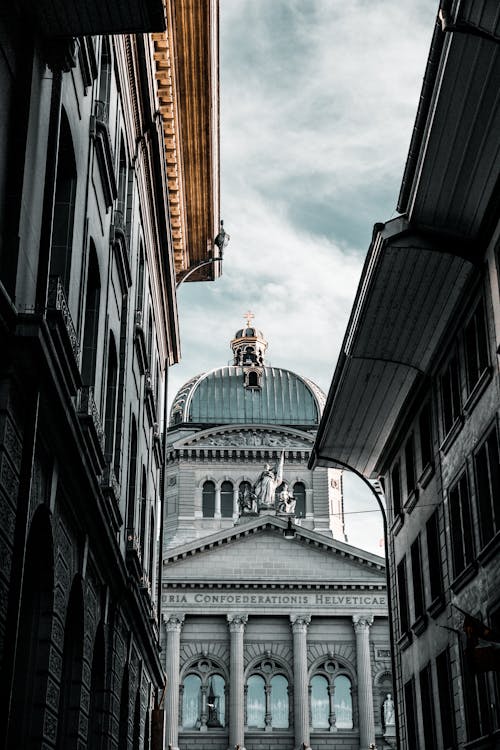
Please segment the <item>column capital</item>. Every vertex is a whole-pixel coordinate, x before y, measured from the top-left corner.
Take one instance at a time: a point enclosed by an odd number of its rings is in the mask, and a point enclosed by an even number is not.
[[[180,632],[185,618],[185,614],[173,614],[163,618],[167,632]]]
[[[373,615],[352,615],[353,626],[356,633],[369,632],[369,628],[373,625],[374,618]]]
[[[248,615],[239,613],[237,614],[227,614],[227,619],[229,626],[230,632],[243,632],[246,624],[248,620]]]
[[[311,621],[311,616],[304,614],[290,614],[290,620],[293,632],[307,632],[307,629]]]

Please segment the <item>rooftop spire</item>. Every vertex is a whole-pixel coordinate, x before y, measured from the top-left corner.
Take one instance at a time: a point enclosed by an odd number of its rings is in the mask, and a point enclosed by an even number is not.
[[[234,356],[233,365],[247,367],[260,367],[264,366],[264,355],[267,348],[267,341],[264,337],[263,333],[252,325],[252,321],[255,316],[252,312],[248,311],[243,316],[247,326],[237,331],[234,338],[231,342],[231,346]]]

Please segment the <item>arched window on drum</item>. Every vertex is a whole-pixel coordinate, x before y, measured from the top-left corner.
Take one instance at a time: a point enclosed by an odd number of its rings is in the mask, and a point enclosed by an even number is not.
[[[233,514],[233,500],[234,496],[233,485],[230,481],[223,481],[221,487],[221,516],[224,518],[231,518]]]
[[[213,518],[215,514],[215,483],[212,481],[206,481],[203,486],[202,493],[202,514],[204,518]]]
[[[293,487],[293,495],[296,501],[295,508],[295,516],[298,518],[305,518],[306,514],[306,494],[305,487],[304,483],[300,482],[296,482]]]

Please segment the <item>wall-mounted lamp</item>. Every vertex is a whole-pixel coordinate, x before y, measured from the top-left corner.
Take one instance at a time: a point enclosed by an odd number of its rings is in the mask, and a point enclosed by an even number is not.
[[[292,522],[292,520],[289,516],[287,526],[284,530],[283,535],[285,539],[293,539],[295,536],[295,528]]]
[[[205,266],[216,263],[221,263],[223,259],[223,250],[229,242],[230,236],[225,232],[223,220],[220,220],[220,230],[213,242],[219,248],[219,253],[217,257],[211,257],[206,260],[201,261],[195,264],[187,270],[182,272],[177,275],[176,289],[192,274],[199,269]],[[211,241],[208,240],[207,245],[209,253],[211,250]]]

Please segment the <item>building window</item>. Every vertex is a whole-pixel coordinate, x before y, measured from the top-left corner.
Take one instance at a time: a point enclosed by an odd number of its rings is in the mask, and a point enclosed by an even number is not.
[[[329,729],[329,706],[328,683],[327,679],[320,675],[315,675],[311,681],[311,716],[313,728],[320,729]]]
[[[416,486],[415,450],[414,437],[412,433],[405,444],[405,456],[406,478],[406,484],[407,494],[408,498],[415,490]]]
[[[352,703],[351,680],[345,675],[338,675],[334,680],[334,706],[336,721],[336,727],[339,729],[349,729],[353,727],[352,712]]]
[[[465,471],[449,492],[449,501],[451,534],[452,556],[453,573],[454,577],[458,576],[467,566],[472,561],[474,553],[472,531],[472,522],[470,508],[470,499],[468,481]]]
[[[415,692],[415,683],[412,677],[404,686],[405,717],[406,719],[406,735],[407,747],[412,748],[420,747],[417,729],[416,707]]]
[[[409,629],[409,616],[408,603],[407,588],[406,565],[406,561],[404,557],[397,566],[397,575],[398,595],[399,611],[400,635],[404,635]]]
[[[423,616],[425,607],[424,600],[424,594],[422,572],[422,563],[421,556],[420,537],[418,537],[411,546],[412,581],[413,583],[413,596],[415,620],[417,620]]]
[[[193,729],[199,727],[201,708],[201,680],[199,676],[191,674],[186,676],[183,682],[182,701],[182,725],[183,729]]]
[[[248,678],[247,685],[247,723],[250,728],[265,728],[265,680],[259,675],[253,675]]]
[[[69,294],[72,252],[74,216],[76,198],[77,178],[77,173],[70,127],[64,110],[61,119],[59,146],[52,231],[52,240],[50,266],[50,274],[59,277],[63,286],[67,299]]]
[[[429,519],[426,524],[427,551],[429,568],[430,590],[432,602],[441,598],[443,594],[442,563],[440,546],[438,509],[436,510]]]
[[[295,499],[296,503],[295,508],[295,514],[296,518],[305,518],[306,514],[306,494],[305,485],[301,482],[296,482],[293,487],[293,495]]]
[[[419,421],[420,447],[422,470],[433,463],[432,422],[432,415],[430,403],[427,403],[422,410],[420,414]]]
[[[269,655],[263,661],[253,666],[252,673],[248,678],[246,688],[246,722],[248,727],[256,729],[270,728],[279,729],[285,729],[289,727],[289,697],[288,680],[286,676],[282,674],[281,668]]]
[[[271,720],[273,728],[285,729],[289,727],[289,707],[288,680],[282,675],[274,675],[271,680]]]
[[[461,405],[460,394],[459,373],[457,360],[454,356],[450,361],[446,370],[441,377],[441,390],[442,402],[443,424],[445,436],[448,433],[460,415]]]
[[[433,750],[437,747],[435,721],[434,706],[434,700],[431,669],[430,662],[420,673],[419,677],[423,724],[424,744],[425,750]]]
[[[100,297],[101,285],[96,250],[93,242],[91,239],[90,244],[85,303],[84,328],[82,362],[82,380],[84,385],[91,386],[95,385],[96,361],[98,340]]]
[[[472,317],[465,328],[465,354],[468,394],[472,391],[480,379],[482,374],[488,368],[488,344],[484,305],[482,299],[476,309]]]
[[[393,467],[391,473],[391,495],[392,499],[393,513],[394,517],[398,516],[401,512],[401,487],[400,466],[398,461]]]
[[[212,481],[208,481],[204,483],[202,491],[202,513],[203,517],[208,518],[213,518],[215,515],[215,483]]]
[[[500,528],[500,465],[497,432],[494,428],[474,456],[475,475],[476,479],[479,526],[481,546],[485,546],[493,537]]]
[[[111,465],[113,464],[116,417],[117,393],[117,382],[118,372],[116,348],[113,335],[111,335],[109,340],[108,359],[106,387],[105,418],[105,453],[107,462]]]
[[[233,499],[234,495],[232,483],[228,481],[224,481],[221,486],[221,516],[224,518],[231,518],[233,514]]]
[[[310,685],[310,710],[312,726],[315,729],[327,729],[331,728],[344,729],[353,729],[352,686],[350,677],[338,670],[343,668],[336,662],[329,658],[317,668],[319,672],[312,677]]]
[[[189,730],[197,729],[203,732],[213,728],[221,728],[225,727],[226,702],[225,679],[218,672],[219,667],[209,658],[203,657],[189,669],[189,673],[184,678],[180,688],[182,712],[181,716],[182,730]]]
[[[455,747],[456,740],[455,731],[455,717],[453,699],[451,673],[450,663],[448,650],[446,649],[436,657],[436,664],[437,684],[439,699],[439,706],[441,722],[442,741],[444,750]]]

